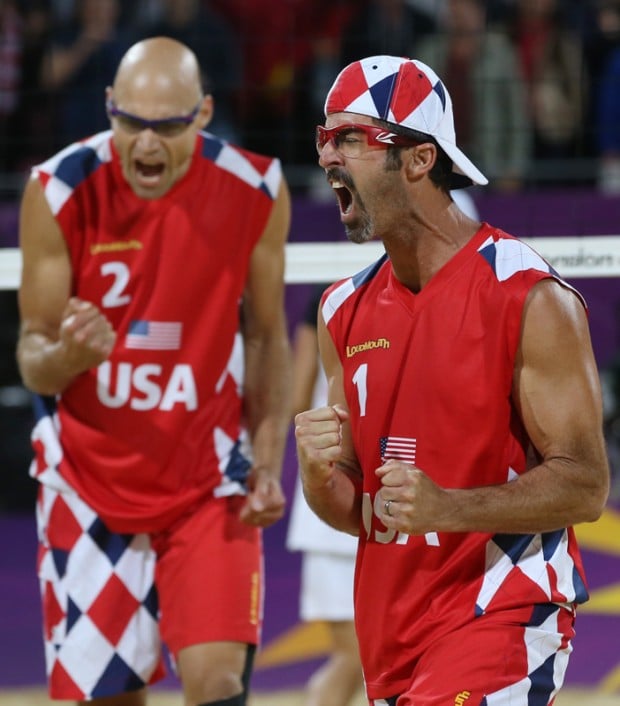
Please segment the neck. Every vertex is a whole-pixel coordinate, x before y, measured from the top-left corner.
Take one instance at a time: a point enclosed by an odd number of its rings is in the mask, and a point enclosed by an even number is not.
[[[438,271],[468,242],[481,225],[463,214],[453,202],[446,202],[444,207],[434,211],[432,220],[427,213],[417,213],[414,219],[410,220],[406,231],[382,239],[387,253],[390,258],[395,277],[406,287],[415,293],[421,291]]]

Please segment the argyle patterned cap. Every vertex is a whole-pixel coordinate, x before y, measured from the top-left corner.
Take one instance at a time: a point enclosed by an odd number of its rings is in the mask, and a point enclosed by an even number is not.
[[[483,185],[489,183],[486,178],[456,145],[455,131],[451,98],[443,83],[429,66],[415,59],[382,55],[370,57],[351,63],[340,72],[329,92],[325,104],[325,115],[340,112],[351,112],[379,119],[424,133],[433,137],[452,160],[454,173],[466,177],[465,182]]]

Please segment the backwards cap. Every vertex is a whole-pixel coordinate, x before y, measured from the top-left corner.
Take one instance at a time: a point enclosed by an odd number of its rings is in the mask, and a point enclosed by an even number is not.
[[[382,120],[432,136],[453,162],[453,172],[462,176],[454,180],[458,185],[487,184],[488,180],[456,145],[452,101],[445,86],[432,69],[420,61],[402,57],[380,55],[370,57],[351,63],[340,72],[326,97],[325,115],[340,112],[351,112]]]

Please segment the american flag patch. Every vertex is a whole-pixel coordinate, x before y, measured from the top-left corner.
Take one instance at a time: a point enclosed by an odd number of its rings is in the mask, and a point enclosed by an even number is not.
[[[380,454],[383,462],[389,459],[394,459],[413,464],[415,464],[416,454],[416,438],[406,437],[387,436],[380,438]]]
[[[130,323],[129,330],[126,336],[125,343],[125,347],[129,349],[156,350],[176,350],[180,349],[181,344],[182,322],[163,322],[140,320],[135,320]]]

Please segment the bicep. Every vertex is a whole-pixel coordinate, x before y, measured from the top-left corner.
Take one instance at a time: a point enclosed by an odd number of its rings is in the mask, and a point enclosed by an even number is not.
[[[574,293],[553,280],[545,280],[534,287],[526,302],[523,315],[521,340],[516,363],[513,395],[527,432],[536,450],[543,460],[557,458],[575,463],[595,473],[605,468],[602,429],[602,407],[598,373],[592,349],[586,314],[582,304]]]
[[[22,257],[22,272],[18,295],[22,332],[34,331],[54,338],[57,334],[62,314],[70,295],[71,283],[71,265],[65,242],[60,229],[49,208],[40,182],[33,178],[27,183],[21,205],[19,238]]]

